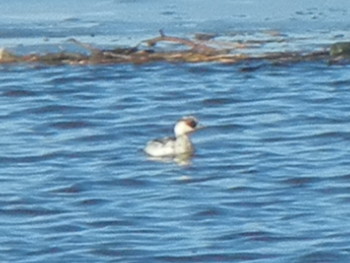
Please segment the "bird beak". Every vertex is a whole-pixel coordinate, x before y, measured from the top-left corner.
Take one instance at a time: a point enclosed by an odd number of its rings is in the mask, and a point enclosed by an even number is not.
[[[200,130],[202,129],[205,129],[206,127],[207,126],[199,125],[195,128],[194,132],[195,131]]]

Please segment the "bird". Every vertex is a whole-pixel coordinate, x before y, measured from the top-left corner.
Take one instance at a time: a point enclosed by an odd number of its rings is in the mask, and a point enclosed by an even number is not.
[[[189,135],[199,129],[198,124],[198,120],[193,116],[186,116],[179,119],[176,123],[174,127],[174,131],[175,137],[168,137],[149,141],[144,148],[144,152],[148,155],[152,157],[177,157],[180,155],[186,155],[191,156],[194,152],[194,147],[190,139]]]

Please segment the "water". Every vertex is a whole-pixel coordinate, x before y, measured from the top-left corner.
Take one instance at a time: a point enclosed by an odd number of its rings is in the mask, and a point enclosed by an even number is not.
[[[321,62],[280,65],[261,64],[257,67],[246,63],[230,65],[212,63],[182,64],[159,63],[140,65],[51,66],[39,65],[3,65],[0,69],[0,146],[1,185],[0,200],[0,262],[9,262],[277,262],[349,262],[350,172],[349,150],[350,132],[349,110],[350,90],[349,65],[331,65]],[[179,117],[194,114],[206,128],[192,135],[197,152],[187,165],[170,162],[157,162],[150,160],[141,151],[147,141],[156,137],[171,135],[174,123]],[[40,31],[39,27],[33,35],[25,37],[28,45],[11,47],[16,50],[30,49],[32,42],[41,42],[36,48],[44,50],[48,45],[39,41]],[[308,44],[314,46],[313,36],[324,37],[324,43],[333,40],[335,34],[327,30],[311,34]],[[106,37],[96,37],[98,44],[109,46],[115,35],[104,30]],[[206,23],[196,17],[191,23],[194,28],[205,27]],[[132,34],[136,38],[146,38],[148,32]],[[176,10],[183,2],[179,1],[168,9]],[[331,11],[325,9],[324,16],[334,18]],[[75,22],[81,25],[85,24],[83,16]],[[164,13],[173,19],[178,13]],[[11,42],[17,39],[9,36],[4,42]],[[292,36],[302,33],[287,31]],[[142,4],[134,1],[136,7],[141,8]]]
[[[190,65],[186,64],[158,64],[139,66],[126,65],[81,67],[6,67],[1,78],[1,167],[1,197],[2,261],[33,262],[72,260],[78,262],[114,261],[133,262],[267,262],[345,262],[349,255],[348,242],[349,230],[349,167],[348,148],[350,129],[348,117],[350,97],[348,67],[304,63],[287,67],[267,66],[254,72],[240,72],[240,66],[207,64]],[[140,150],[148,139],[169,134],[176,119],[185,114],[195,114],[207,128],[200,131],[192,137],[198,151],[190,166],[183,167],[173,163],[159,163],[148,160]]]

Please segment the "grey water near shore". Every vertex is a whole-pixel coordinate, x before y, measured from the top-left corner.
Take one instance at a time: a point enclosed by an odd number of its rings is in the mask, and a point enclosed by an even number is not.
[[[232,64],[206,63],[167,63],[76,66],[16,65],[1,65],[0,86],[0,163],[1,169],[0,262],[274,262],[348,262],[350,255],[349,234],[350,224],[350,164],[349,155],[350,133],[350,84],[349,65],[329,65],[326,61],[289,64],[251,63]],[[272,10],[260,9],[261,1],[225,1],[211,12],[207,1],[195,9],[195,0],[184,10],[184,1],[173,1],[171,5],[158,1],[87,1],[80,14],[76,0],[70,8],[53,0],[52,14],[38,2],[36,7],[25,1],[24,7],[4,3],[4,15],[0,20],[4,35],[0,44],[20,52],[55,50],[66,38],[75,37],[102,46],[109,46],[136,42],[151,36],[162,25],[171,32],[184,35],[200,31],[217,32],[227,36],[234,31],[228,24],[243,25],[238,36],[257,38],[264,29],[280,30],[289,40],[287,48],[323,48],[329,41],[346,40],[349,6],[343,1],[325,1],[322,7],[311,1],[304,5],[297,2],[280,13],[273,12],[280,4],[270,0]],[[174,122],[179,118],[190,114],[196,116],[205,127],[191,136],[197,152],[187,165],[149,160],[141,150],[149,139],[171,135]],[[143,19],[140,13],[146,4],[155,6],[146,12],[148,19],[142,27]],[[18,15],[26,10],[33,11],[27,19]],[[224,11],[234,6],[243,11]],[[290,26],[305,23],[301,29]],[[40,9],[51,15],[49,20]]]

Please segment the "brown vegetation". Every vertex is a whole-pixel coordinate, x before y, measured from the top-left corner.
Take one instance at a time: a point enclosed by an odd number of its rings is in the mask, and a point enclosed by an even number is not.
[[[342,60],[350,54],[344,53],[349,51],[350,44],[342,43],[339,48],[339,43],[336,43],[327,49],[306,53],[302,52],[265,52],[257,54],[244,52],[240,52],[241,49],[249,50],[250,47],[254,47],[268,43],[272,40],[251,41],[246,43],[236,42],[225,42],[215,41],[215,35],[205,34],[196,34],[194,39],[189,39],[171,36],[167,36],[160,30],[160,36],[143,41],[135,47],[125,48],[119,48],[108,50],[103,50],[86,43],[81,42],[75,39],[70,39],[69,41],[88,51],[89,54],[85,55],[80,53],[64,52],[44,54],[17,55],[12,53],[5,49],[0,49],[0,63],[40,63],[52,65],[69,64],[83,65],[86,64],[106,64],[129,63],[140,64],[160,61],[171,62],[185,62],[194,63],[202,62],[235,63],[245,61],[267,61],[273,63],[284,63],[306,61],[317,61],[321,60],[330,61],[339,61],[339,56]],[[168,43],[165,49],[158,48],[161,43]],[[276,42],[285,40],[278,38]]]

